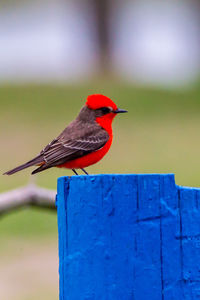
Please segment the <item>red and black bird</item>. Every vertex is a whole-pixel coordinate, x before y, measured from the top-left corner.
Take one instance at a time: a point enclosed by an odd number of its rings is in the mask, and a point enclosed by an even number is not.
[[[52,167],[55,167],[72,169],[75,174],[78,175],[76,169],[81,169],[86,174],[88,174],[84,168],[96,163],[101,160],[110,148],[113,139],[112,126],[112,121],[118,113],[124,113],[128,111],[117,108],[116,104],[109,98],[104,95],[96,94],[88,96],[87,100],[76,119],[69,124],[57,138],[56,138],[50,143],[33,159],[5,173],[7,175],[11,175],[26,168],[33,166],[39,166],[31,173],[34,174],[43,171]]]

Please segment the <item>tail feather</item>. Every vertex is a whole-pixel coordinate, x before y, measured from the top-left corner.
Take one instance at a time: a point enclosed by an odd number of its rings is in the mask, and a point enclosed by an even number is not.
[[[40,155],[38,155],[38,156],[31,160],[19,166],[4,173],[3,175],[11,175],[17,172],[27,168],[31,166],[32,166],[42,163],[44,160],[42,156]]]
[[[37,173],[43,171],[52,167],[50,164],[50,166],[43,164],[45,165],[42,165],[36,169],[31,173],[32,175]]]

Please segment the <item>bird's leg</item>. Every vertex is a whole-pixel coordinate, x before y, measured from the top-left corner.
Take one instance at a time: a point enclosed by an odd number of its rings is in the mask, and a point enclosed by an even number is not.
[[[82,168],[81,170],[87,175],[89,175],[87,171],[86,170]]]
[[[76,174],[74,175],[78,175],[78,174],[75,169],[72,169],[72,171]]]

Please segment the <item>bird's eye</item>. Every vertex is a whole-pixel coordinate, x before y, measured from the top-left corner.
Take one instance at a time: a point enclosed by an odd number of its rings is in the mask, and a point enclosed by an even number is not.
[[[110,111],[112,110],[108,107],[102,107],[101,110],[102,113],[105,114],[112,112]]]

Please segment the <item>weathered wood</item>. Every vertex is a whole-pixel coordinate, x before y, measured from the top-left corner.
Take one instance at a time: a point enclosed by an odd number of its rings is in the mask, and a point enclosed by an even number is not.
[[[200,299],[200,209],[200,190],[180,187],[175,184],[174,175],[108,175],[61,177],[58,181],[58,191],[57,200],[58,214],[60,274],[60,300],[148,300],[185,300]]]
[[[33,184],[29,184],[28,186],[16,189],[8,192],[2,193],[0,195],[0,216],[13,210],[19,208],[26,206],[34,206],[42,208],[55,209],[55,201],[56,191],[37,187]]]

